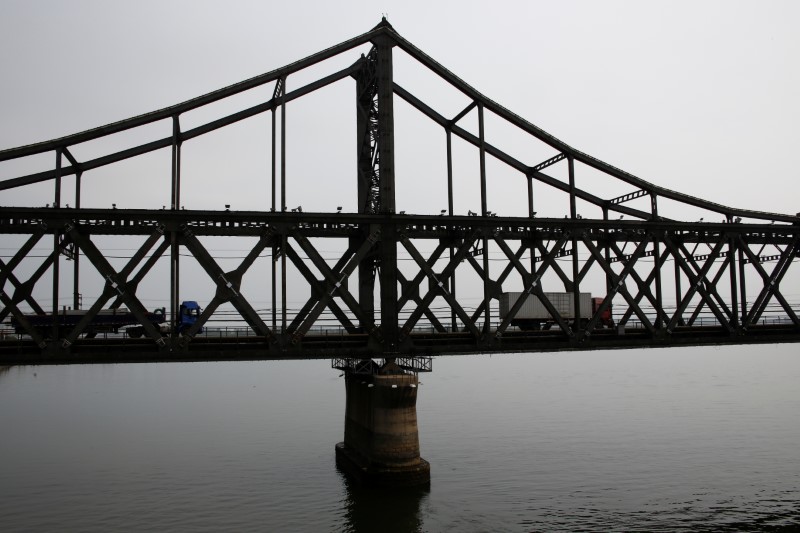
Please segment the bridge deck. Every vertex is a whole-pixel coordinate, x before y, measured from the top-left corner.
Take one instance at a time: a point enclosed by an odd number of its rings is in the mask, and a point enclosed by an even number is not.
[[[262,336],[244,335],[199,336],[192,340],[190,349],[186,346],[159,349],[150,339],[132,339],[122,335],[80,340],[70,347],[69,351],[40,349],[26,336],[9,335],[0,341],[0,365],[37,364],[155,362],[225,360],[279,360],[324,359],[339,357],[375,357],[369,348],[367,334],[308,334],[300,344],[269,342]],[[633,348],[800,342],[798,327],[790,324],[763,324],[751,326],[740,334],[732,335],[718,326],[677,327],[671,334],[652,336],[646,329],[632,328],[621,332],[609,329],[598,330],[583,339],[571,338],[559,331],[508,331],[500,339],[476,339],[468,332],[434,333],[412,333],[408,339],[414,344],[408,355],[452,355],[474,353],[553,352],[555,351],[627,349]]]

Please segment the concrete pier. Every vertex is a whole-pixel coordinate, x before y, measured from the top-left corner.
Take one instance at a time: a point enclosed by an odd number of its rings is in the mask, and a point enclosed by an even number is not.
[[[428,484],[430,480],[430,464],[420,457],[416,405],[418,379],[416,374],[406,372],[391,361],[378,369],[376,363],[372,362],[375,366],[374,373],[345,371],[346,401],[345,428],[345,440],[336,445],[336,460],[339,468],[362,484],[372,486],[415,486]]]

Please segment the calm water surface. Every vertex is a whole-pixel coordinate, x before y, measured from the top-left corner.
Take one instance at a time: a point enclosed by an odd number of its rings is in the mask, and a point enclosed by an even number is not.
[[[546,531],[604,530],[629,531],[776,531],[800,526],[800,350],[797,345],[446,357],[434,360],[434,373],[422,375],[418,403],[422,455],[433,465],[429,491],[369,491],[352,486],[334,467],[334,445],[343,438],[344,384],[327,361],[262,362],[13,367],[0,374],[0,531]]]

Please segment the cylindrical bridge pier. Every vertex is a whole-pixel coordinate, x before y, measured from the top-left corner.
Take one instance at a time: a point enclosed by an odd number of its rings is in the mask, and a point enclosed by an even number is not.
[[[406,370],[392,359],[381,365],[371,360],[353,361],[336,367],[344,370],[346,391],[345,440],[336,445],[336,464],[343,472],[360,483],[371,486],[415,486],[428,484],[430,480],[430,464],[420,457],[416,404],[418,385],[417,373]]]

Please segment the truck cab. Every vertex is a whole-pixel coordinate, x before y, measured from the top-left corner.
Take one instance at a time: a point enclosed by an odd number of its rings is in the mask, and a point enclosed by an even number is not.
[[[192,327],[198,319],[201,313],[202,309],[196,301],[185,301],[180,304],[178,322],[176,326],[178,334],[182,334]],[[201,328],[197,333],[203,333],[203,328]]]
[[[597,323],[597,327],[603,327],[614,328],[614,323],[612,313],[612,309],[610,305],[601,313],[599,322]],[[596,314],[603,302],[604,298],[600,297],[592,297],[592,315]]]

